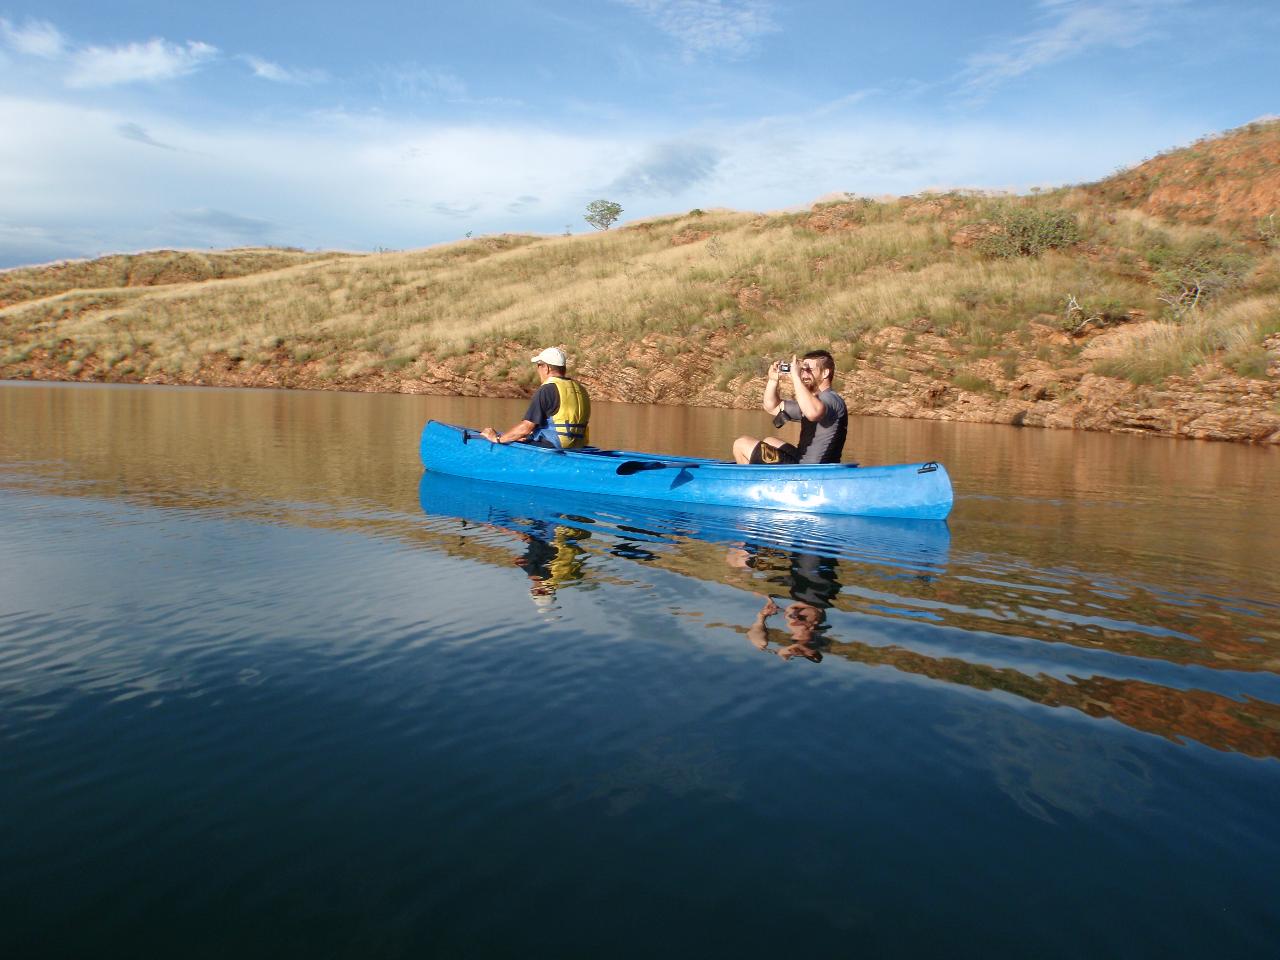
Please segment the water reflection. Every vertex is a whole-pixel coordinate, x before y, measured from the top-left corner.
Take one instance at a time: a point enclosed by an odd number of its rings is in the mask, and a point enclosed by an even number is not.
[[[823,659],[824,635],[828,630],[827,613],[840,589],[836,558],[798,551],[784,552],[749,544],[728,552],[727,561],[730,566],[762,573],[768,583],[784,590],[789,600],[778,601],[771,593],[763,597],[764,604],[746,633],[752,645],[763,652],[772,652],[785,661],[797,656],[818,664]],[[770,618],[781,613],[783,630],[771,630],[768,625]]]
[[[261,952],[263,930],[309,954],[508,955],[575,903],[571,950],[616,946],[638,917],[664,916],[662,938],[712,950],[927,955],[959,937],[973,955],[1004,955],[1041,940],[1059,957],[1105,942],[1118,954],[1259,955],[1277,924],[1269,865],[1278,856],[1272,811],[1280,767],[1280,508],[1274,484],[1280,451],[950,424],[860,420],[857,445],[880,463],[937,457],[954,466],[959,503],[948,525],[664,511],[660,504],[562,498],[556,491],[468,486],[423,476],[414,447],[425,418],[478,423],[520,415],[504,401],[241,391],[0,385],[0,798],[10,829],[0,881],[0,920],[19,954],[89,955],[102,942],[134,942],[160,956],[207,930],[206,955]],[[699,455],[725,448],[756,414],[601,405],[599,430],[611,445]],[[794,876],[804,902],[760,910],[760,876]],[[779,830],[799,796],[821,798],[823,814]],[[653,953],[643,936],[622,953]],[[508,914],[493,923],[495,890]]]
[[[698,614],[745,634],[772,591],[781,609],[796,601],[786,586],[768,581],[787,572],[789,551],[832,559],[839,589],[830,596],[817,650],[824,655],[1119,721],[1134,728],[1258,756],[1280,756],[1280,573],[1274,548],[1280,529],[1274,477],[1280,451],[966,425],[861,420],[860,442],[880,463],[936,456],[954,465],[959,501],[949,526],[905,521],[779,519],[779,514],[679,515],[651,503],[569,502],[548,491],[507,492],[481,501],[422,487],[414,446],[425,418],[482,422],[519,414],[495,400],[125,387],[6,385],[0,388],[0,489],[73,498],[121,500],[146,508],[244,519],[263,524],[349,531],[444,555],[482,560],[522,577],[522,595],[545,585],[549,616],[560,615],[566,594],[605,587],[623,604],[659,570],[682,576],[687,589],[711,583],[732,593],[688,600]],[[746,413],[600,405],[601,434],[617,445],[699,455],[743,432]],[[446,536],[444,524],[421,523],[420,505],[448,517],[466,517],[525,533],[528,539]],[[756,557],[781,550],[777,563],[729,564],[726,554],[749,543]],[[773,650],[790,637],[782,610],[766,619]],[[749,611],[727,613],[722,595],[748,599]]]
[[[553,524],[534,520],[531,531],[519,534],[526,543],[525,552],[515,561],[529,579],[529,595],[540,609],[553,607],[556,592],[562,587],[582,580],[586,556],[580,542],[591,536],[586,530],[562,524]]]
[[[420,507],[428,517],[514,534],[525,547],[514,563],[528,575],[530,595],[544,608],[565,588],[613,587],[609,602],[632,603],[631,592],[649,588],[649,578],[619,576],[609,558],[649,565],[694,580],[735,588],[752,596],[755,618],[730,626],[756,648],[783,659],[820,663],[832,656],[866,666],[887,666],[903,674],[1074,710],[1092,718],[1107,718],[1174,740],[1190,738],[1217,749],[1280,758],[1280,694],[1273,673],[1214,672],[1164,661],[1155,669],[1140,667],[1132,654],[1145,652],[1130,638],[1141,625],[1112,620],[1104,633],[1112,644],[1088,644],[1082,652],[1064,653],[1057,630],[1045,631],[1042,624],[1070,616],[1072,605],[1100,606],[1091,595],[1045,586],[1036,607],[993,624],[991,611],[965,599],[984,590],[1017,588],[1011,572],[1003,582],[979,576],[970,558],[952,558],[947,523],[666,507],[662,503],[475,482],[425,472],[419,486]],[[448,543],[449,551],[492,561],[492,538]]]

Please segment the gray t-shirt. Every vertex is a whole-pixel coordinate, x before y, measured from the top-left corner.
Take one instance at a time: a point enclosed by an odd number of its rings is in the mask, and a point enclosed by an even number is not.
[[[796,399],[788,399],[783,402],[783,413],[786,419],[801,422],[801,433],[798,447],[801,464],[840,463],[847,434],[848,414],[846,405],[842,397],[833,390],[827,389],[817,395],[824,407],[822,417],[817,421],[811,421],[805,418]]]

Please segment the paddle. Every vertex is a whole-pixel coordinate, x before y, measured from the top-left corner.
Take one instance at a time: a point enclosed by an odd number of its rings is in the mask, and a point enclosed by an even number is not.
[[[631,460],[620,463],[615,472],[621,476],[630,476],[642,471],[646,471],[673,468],[696,469],[699,465],[685,462],[668,462],[648,460]]]

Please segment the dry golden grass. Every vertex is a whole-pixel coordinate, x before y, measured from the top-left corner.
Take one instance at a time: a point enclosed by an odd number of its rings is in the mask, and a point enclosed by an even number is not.
[[[237,363],[268,363],[281,356],[316,365],[320,378],[345,379],[382,371],[410,377],[431,362],[470,353],[498,363],[518,345],[579,342],[588,335],[622,344],[615,362],[625,363],[626,345],[654,332],[677,341],[733,327],[739,352],[712,373],[721,379],[754,372],[760,356],[841,341],[853,344],[886,325],[934,330],[986,357],[1009,334],[1020,332],[1028,353],[1039,350],[1026,329],[1030,321],[1064,325],[1068,296],[1088,311],[1159,316],[1162,309],[1143,252],[1158,242],[1191,243],[1209,228],[1171,227],[1137,212],[1104,214],[1086,193],[1076,190],[1020,199],[959,195],[825,205],[810,212],[766,216],[720,211],[656,219],[600,234],[569,237],[495,236],[407,252],[326,256],[274,251],[227,251],[225,264],[212,254],[204,274],[184,282],[170,264],[165,285],[121,285],[118,262],[26,272],[23,282],[51,292],[0,309],[0,366],[20,364],[37,349],[64,358],[70,376],[92,361],[95,376],[190,376],[216,355]],[[1216,351],[1238,356],[1240,365],[1257,367],[1257,349],[1275,301],[1268,284],[1280,285],[1280,264],[1272,271],[1265,254],[1250,282],[1195,319],[1215,331],[1206,341],[1186,321],[1137,348],[1143,355],[1179,350],[1194,363]],[[963,224],[988,218],[1010,205],[1079,211],[1082,244],[1032,257],[988,259],[952,238]],[[1140,378],[1153,375],[1134,355],[1107,359],[1117,374]],[[525,366],[507,364],[498,374],[514,381],[529,375]],[[86,290],[94,276],[109,282]]]
[[[330,260],[345,255],[333,253],[307,253],[295,249],[273,248],[236,248],[223,251],[187,251],[165,250],[136,254],[113,255],[85,261],[68,261],[40,267],[18,268],[0,271],[0,307],[51,296],[75,289],[105,289],[154,286],[242,276],[318,260]]]
[[[1098,361],[1094,368],[1105,375],[1122,376],[1138,383],[1157,383],[1172,375],[1185,375],[1211,358],[1220,357],[1225,366],[1244,376],[1265,376],[1268,363],[1264,340],[1280,332],[1280,295],[1274,293],[1246,298],[1216,310],[1204,311],[1181,321],[1161,322],[1131,339],[1122,352]]]

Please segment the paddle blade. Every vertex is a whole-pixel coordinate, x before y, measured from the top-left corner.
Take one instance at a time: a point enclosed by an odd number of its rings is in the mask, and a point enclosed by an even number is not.
[[[642,471],[658,469],[663,469],[669,465],[659,461],[637,460],[625,461],[618,466],[616,470],[616,474],[622,476],[630,476]]]

